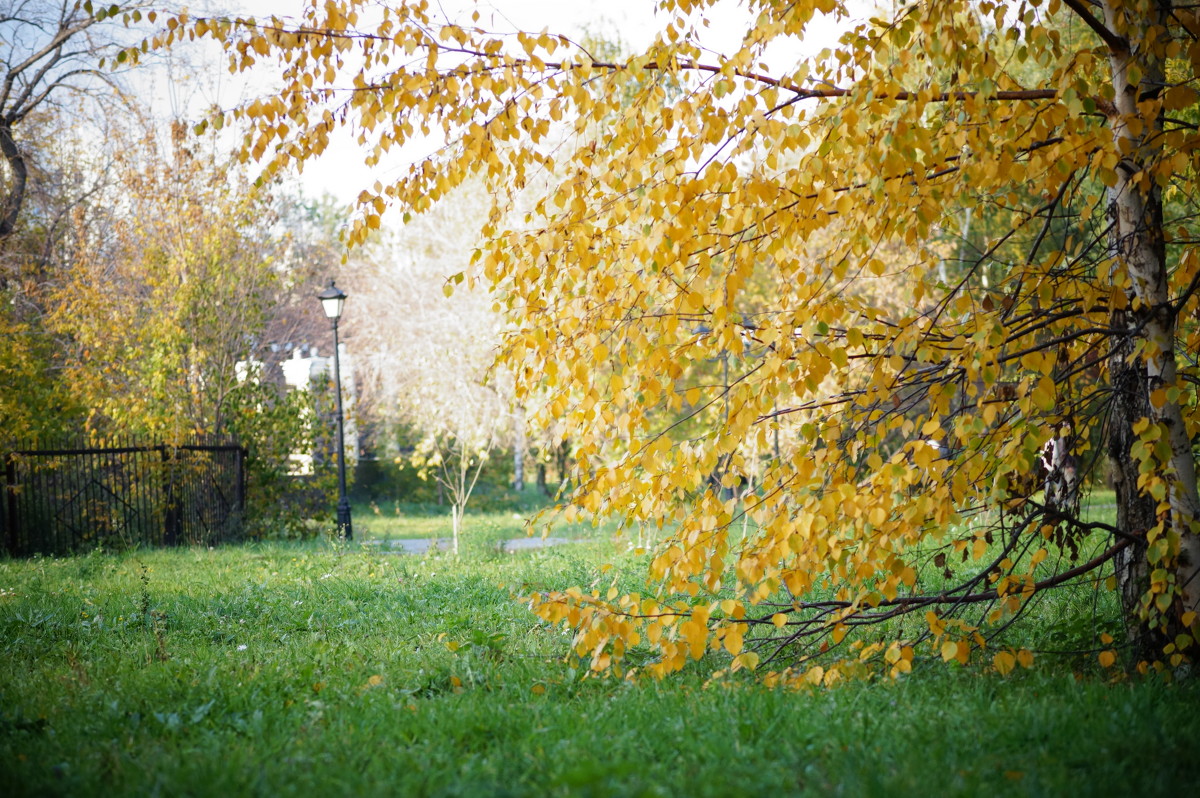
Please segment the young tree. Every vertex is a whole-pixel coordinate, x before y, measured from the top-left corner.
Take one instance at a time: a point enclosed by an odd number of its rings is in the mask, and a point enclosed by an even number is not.
[[[494,448],[501,444],[510,422],[508,406],[511,395],[489,372],[502,341],[501,317],[493,310],[491,297],[482,289],[466,287],[451,293],[452,277],[468,265],[486,209],[482,193],[463,190],[451,201],[409,223],[386,245],[371,246],[372,256],[360,263],[358,290],[363,296],[357,336],[377,412],[413,428],[421,438],[411,458],[423,476],[431,474],[450,500],[454,551],[458,553],[463,514],[482,471]]]
[[[421,0],[368,13],[363,3],[345,0],[307,7],[302,20],[192,19],[168,30],[158,44],[197,34],[222,40],[236,69],[273,56],[282,65],[283,91],[228,114],[249,127],[244,157],[270,154],[268,174],[321,153],[334,126],[352,126],[372,163],[390,149],[432,136],[444,145],[400,176],[365,191],[351,240],[362,241],[389,204],[424,212],[471,176],[483,176],[497,202],[476,261],[518,320],[503,357],[522,389],[550,391],[548,406],[577,440],[577,508],[670,529],[651,562],[651,595],[605,598],[575,590],[533,598],[537,613],[576,628],[575,650],[598,670],[619,667],[630,645],[647,644],[658,654],[647,669],[666,674],[713,649],[726,649],[737,669],[770,662],[778,677],[827,681],[871,663],[904,673],[920,650],[966,663],[985,649],[1002,673],[1033,655],[1005,644],[1005,632],[1052,590],[1115,572],[1136,657],[1175,666],[1193,658],[1200,598],[1196,471],[1199,260],[1192,246],[1200,16],[1163,0],[1056,0],[1025,4],[925,0],[856,24],[816,58],[781,63],[778,52],[810,32],[821,13],[847,19],[845,3],[749,0],[745,36],[722,55],[701,46],[710,0],[662,0],[662,31],[644,52],[604,61],[562,35],[484,30],[478,13],[462,25],[441,19]],[[1042,495],[1036,465],[1049,444],[1051,470],[1109,471],[1117,491],[1117,523],[1102,524]],[[989,238],[953,276],[940,242],[968,210],[988,218]],[[709,482],[719,465],[724,488],[749,471],[748,451],[775,452],[757,492],[741,503]],[[541,175],[549,182],[522,226],[504,229],[513,194]],[[742,365],[731,380],[700,385],[688,375],[730,356]],[[898,310],[871,300],[879,280],[902,286],[911,300]],[[747,301],[747,285],[770,285],[772,300],[760,308]],[[1164,196],[1183,212],[1168,218]]]

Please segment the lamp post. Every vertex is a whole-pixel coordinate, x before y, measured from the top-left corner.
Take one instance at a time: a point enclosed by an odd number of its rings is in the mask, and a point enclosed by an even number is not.
[[[338,486],[339,496],[336,514],[338,533],[347,540],[352,539],[352,526],[350,505],[347,497],[345,464],[344,421],[339,357],[338,324],[347,294],[336,286],[331,278],[326,289],[318,295],[326,316],[331,320],[334,340],[333,366],[336,397],[337,445],[338,469]]]

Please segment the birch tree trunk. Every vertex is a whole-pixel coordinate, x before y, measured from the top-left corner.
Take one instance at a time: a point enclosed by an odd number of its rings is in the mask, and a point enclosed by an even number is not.
[[[452,549],[455,556],[459,555],[459,536],[463,509],[457,502],[453,502],[451,506],[452,534]]]
[[[1110,195],[1111,245],[1115,276],[1125,289],[1127,308],[1113,308],[1113,329],[1128,331],[1115,337],[1110,364],[1114,396],[1109,448],[1118,502],[1118,529],[1133,542],[1118,561],[1117,574],[1128,618],[1141,620],[1140,657],[1161,658],[1163,644],[1184,628],[1180,620],[1186,613],[1200,610],[1200,541],[1196,528],[1200,502],[1197,492],[1195,460],[1178,397],[1175,345],[1178,308],[1170,294],[1163,225],[1162,193],[1153,171],[1161,156],[1162,111],[1158,100],[1164,85],[1166,21],[1172,9],[1170,3],[1153,0],[1129,8],[1103,0],[1104,21],[1114,93],[1110,121],[1115,142],[1122,157]],[[1172,596],[1171,576],[1178,593]]]

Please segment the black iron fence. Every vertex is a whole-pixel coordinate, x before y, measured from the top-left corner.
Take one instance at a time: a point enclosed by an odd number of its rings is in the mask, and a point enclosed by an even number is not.
[[[123,548],[136,545],[210,544],[235,538],[240,535],[245,502],[246,476],[246,449],[229,440],[198,439],[177,445],[136,445],[127,441],[75,447],[24,447],[4,452],[4,486],[0,507],[0,535],[9,555],[63,554],[99,546]]]

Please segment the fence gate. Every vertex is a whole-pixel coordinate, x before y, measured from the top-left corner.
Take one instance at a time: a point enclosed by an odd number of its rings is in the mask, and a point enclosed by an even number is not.
[[[199,440],[179,445],[139,445],[114,443],[74,448],[22,448],[4,453],[4,486],[0,515],[0,537],[10,555],[63,554],[98,546],[210,544],[239,536],[245,501],[245,450],[235,443]]]

